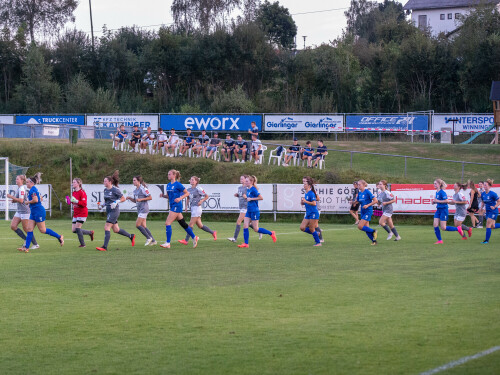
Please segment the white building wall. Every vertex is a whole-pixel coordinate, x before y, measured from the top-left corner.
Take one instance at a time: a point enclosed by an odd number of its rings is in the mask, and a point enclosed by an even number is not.
[[[427,27],[431,29],[432,36],[436,36],[442,32],[447,33],[456,29],[461,23],[460,19],[456,19],[456,14],[461,14],[459,15],[466,16],[469,12],[469,8],[447,8],[443,9],[417,10],[412,11],[411,17],[414,24],[418,27],[419,25],[418,21],[420,15],[427,15]],[[441,20],[441,15],[444,15],[445,20]],[[449,14],[451,14],[451,19],[447,19]]]

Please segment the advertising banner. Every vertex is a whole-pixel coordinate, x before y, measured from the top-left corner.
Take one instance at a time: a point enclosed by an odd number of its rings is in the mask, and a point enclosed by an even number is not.
[[[346,130],[349,131],[365,130],[406,131],[410,130],[421,131],[428,131],[428,116],[424,115],[416,115],[408,116],[403,114],[401,115],[346,115]]]
[[[239,184],[204,184],[200,185],[209,196],[209,199],[203,203],[203,210],[207,212],[228,211],[239,212],[238,198],[233,195],[238,191]],[[165,190],[167,184],[148,184],[148,189],[153,199],[148,202],[150,211],[168,211],[168,199],[159,197]],[[94,211],[98,210],[98,202],[104,204],[103,194],[104,188],[102,184],[85,184],[83,187],[87,194],[88,200],[88,209]],[[258,203],[260,210],[264,212],[273,210],[273,184],[259,184],[259,191],[264,199]],[[136,204],[128,200],[120,204],[120,210],[124,212],[129,211],[136,211]],[[133,197],[133,190],[135,189],[133,185],[124,184],[119,187],[125,197]],[[183,185],[187,188],[191,187],[188,183]]]
[[[319,184],[314,186],[320,199],[320,209],[324,212],[348,212],[350,208],[350,202],[353,198],[354,189],[351,184]],[[305,191],[302,184],[277,184],[277,211],[292,212],[302,211],[305,212],[305,208],[301,204],[301,199],[304,195]],[[368,189],[373,193],[376,189],[375,184],[369,184]]]
[[[108,128],[116,128],[122,125],[129,127],[138,126],[139,128],[146,129],[147,127],[151,127],[151,129],[156,131],[158,128],[158,115],[142,115],[127,114],[123,115],[88,115],[86,125],[90,126]]]
[[[478,132],[485,131],[494,124],[494,116],[489,114],[445,114],[441,115],[434,115],[433,117],[432,126],[434,131],[440,131],[444,128],[454,128],[455,132]],[[494,132],[493,128],[490,132]]]
[[[85,115],[16,115],[16,124],[31,124],[54,125],[85,125]]]
[[[342,115],[288,115],[284,114],[282,115],[265,115],[264,120],[265,126],[264,131],[283,132],[342,132],[344,129],[344,119]]]
[[[48,211],[50,208],[49,190],[50,184],[40,184],[36,186],[42,199],[42,204],[44,208]],[[5,190],[5,185],[0,185],[0,210],[5,210],[5,204],[7,196]],[[9,194],[14,196],[17,189],[17,185],[9,185]],[[9,203],[9,211],[15,211],[18,203],[12,203],[10,199],[8,199]]]
[[[4,115],[0,116],[0,124],[14,124],[14,116],[7,116]]]
[[[160,125],[162,129],[167,130],[172,129],[184,131],[189,128],[196,132],[201,130],[227,132],[247,132],[251,127],[251,123],[255,122],[260,131],[262,128],[262,117],[259,115],[234,115],[230,114],[220,115],[171,115],[165,114],[160,116]]]

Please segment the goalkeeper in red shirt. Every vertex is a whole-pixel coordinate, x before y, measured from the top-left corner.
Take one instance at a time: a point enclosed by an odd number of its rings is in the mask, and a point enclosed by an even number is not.
[[[86,230],[82,229],[82,226],[85,222],[88,216],[87,201],[87,196],[85,192],[82,188],[82,180],[79,178],[75,178],[72,183],[73,191],[71,199],[67,196],[67,203],[73,205],[72,232],[77,234],[80,245],[79,247],[82,248],[86,247],[84,239],[84,235],[89,235],[92,242],[94,238],[94,230]]]

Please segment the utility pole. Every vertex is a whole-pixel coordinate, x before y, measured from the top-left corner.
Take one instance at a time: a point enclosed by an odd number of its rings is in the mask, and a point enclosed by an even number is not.
[[[307,36],[302,36],[304,41],[304,51],[306,48],[306,40]]]
[[[94,37],[93,26],[92,11],[91,4],[91,0],[89,0],[90,17],[91,29],[92,47],[92,52],[95,52],[94,45]]]

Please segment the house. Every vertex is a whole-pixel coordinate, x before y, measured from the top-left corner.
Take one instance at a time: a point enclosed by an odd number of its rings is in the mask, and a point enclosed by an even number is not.
[[[452,33],[460,26],[462,17],[466,17],[472,8],[485,1],[491,3],[499,4],[500,0],[409,0],[406,4],[403,9],[411,12],[411,19],[416,26],[423,30],[430,30],[432,35],[435,36],[442,32],[446,34]]]

